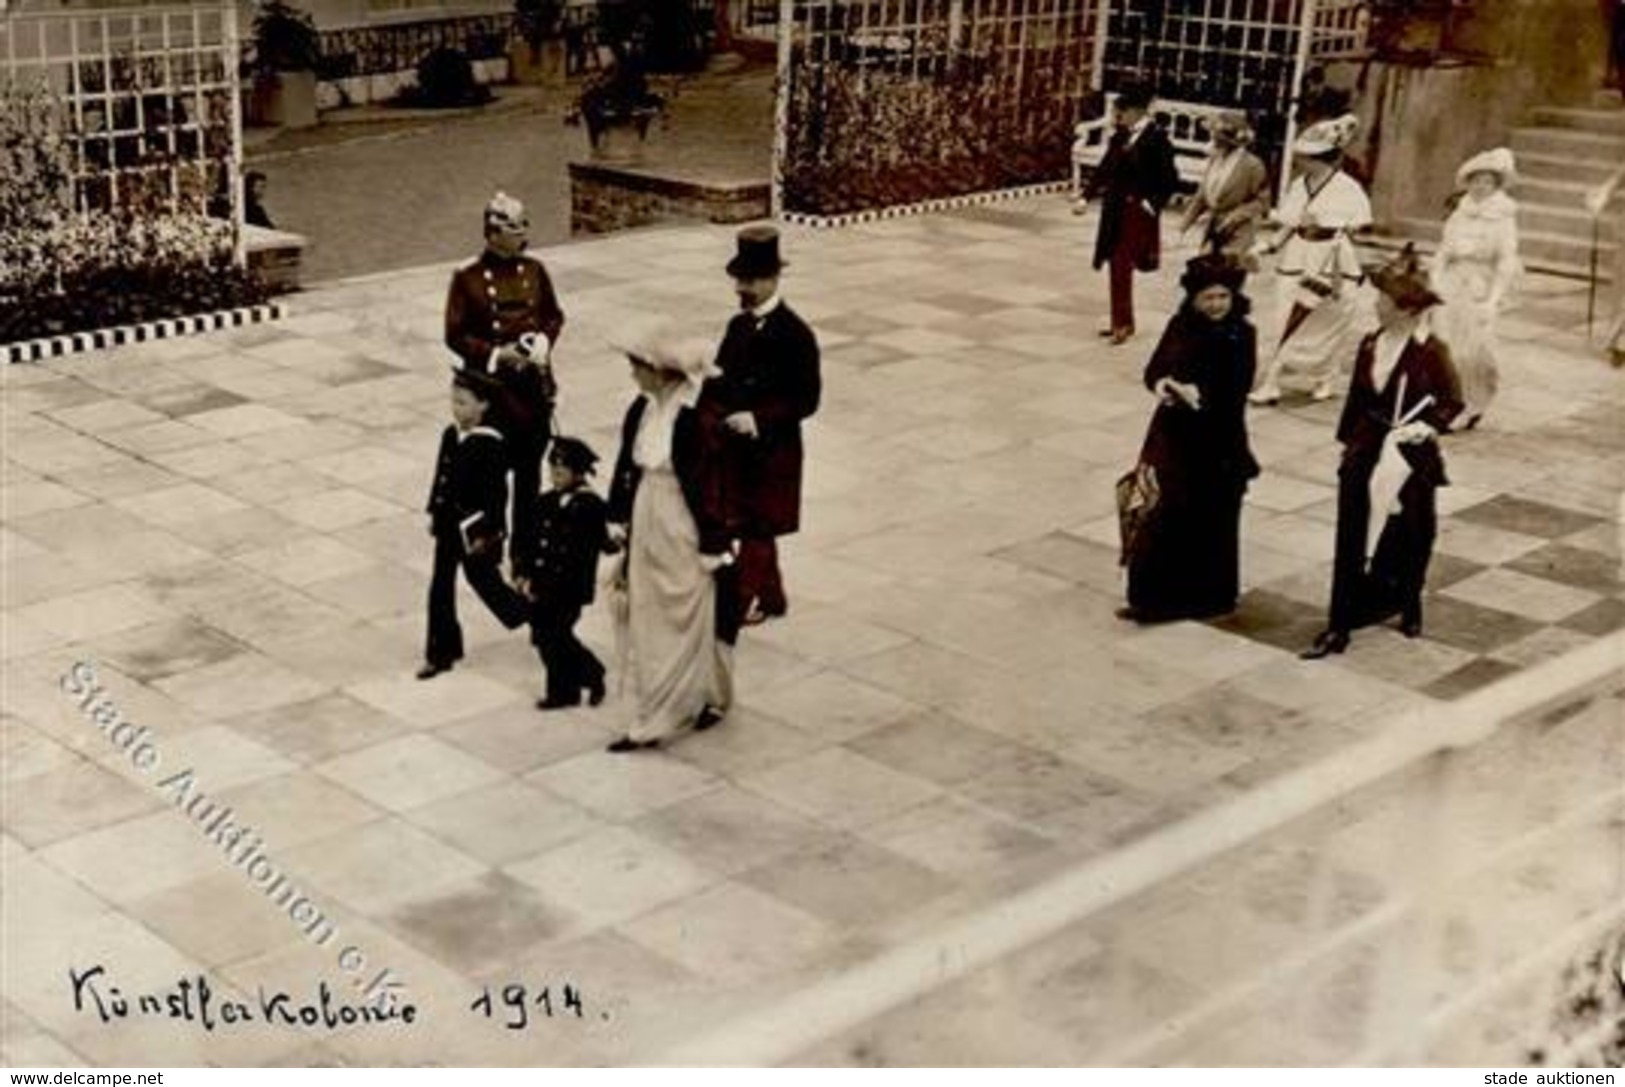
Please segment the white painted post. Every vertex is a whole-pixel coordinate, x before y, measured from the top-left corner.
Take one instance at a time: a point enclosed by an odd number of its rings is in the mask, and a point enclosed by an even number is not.
[[[1103,91],[1105,58],[1110,16],[1111,0],[1094,0],[1096,6],[1096,23],[1091,64],[1090,86],[1093,91]]]
[[[1291,146],[1296,137],[1296,115],[1302,90],[1304,76],[1309,62],[1316,15],[1316,0],[1301,0],[1300,19],[1290,94],[1287,105],[1281,169],[1278,184],[1277,202],[1284,200],[1291,178]]]
[[[784,215],[784,176],[789,149],[790,97],[792,93],[792,58],[795,14],[794,9],[795,0],[780,0],[778,26],[776,92],[773,149],[770,192],[770,216],[776,220]]]
[[[226,75],[231,131],[231,145],[227,169],[233,238],[233,261],[238,268],[246,267],[246,250],[243,237],[244,215],[242,184],[242,121],[239,58],[240,44],[235,0],[220,0],[222,18],[221,47]]]

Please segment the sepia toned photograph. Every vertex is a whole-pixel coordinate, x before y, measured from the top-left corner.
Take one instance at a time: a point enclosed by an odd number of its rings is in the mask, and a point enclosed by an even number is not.
[[[41,1070],[468,1068],[1480,1068],[1611,1084],[1625,1038],[1625,0],[0,0],[0,1067]]]

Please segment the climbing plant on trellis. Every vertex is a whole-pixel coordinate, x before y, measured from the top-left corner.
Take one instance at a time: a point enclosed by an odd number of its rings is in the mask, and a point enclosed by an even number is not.
[[[197,5],[15,13],[0,21],[0,81],[24,91],[46,87],[62,105],[66,137],[72,148],[72,198],[75,210],[206,211],[211,201],[227,209],[235,198],[231,177],[238,155],[237,48],[234,13],[227,5]]]
[[[235,9],[227,0],[217,4],[12,12],[0,18],[0,136],[6,180],[0,200],[0,343],[228,308],[263,300],[264,291],[241,271],[239,173],[240,137]]]
[[[1093,62],[1094,0],[798,0],[793,4],[788,56],[781,61],[780,177],[786,211],[833,214],[1055,180],[1067,176],[1073,128],[1082,114]]]

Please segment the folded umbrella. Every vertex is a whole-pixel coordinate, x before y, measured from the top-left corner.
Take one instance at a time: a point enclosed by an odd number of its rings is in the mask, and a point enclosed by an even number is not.
[[[1368,571],[1389,516],[1402,510],[1399,495],[1411,472],[1410,465],[1401,452],[1396,436],[1399,429],[1416,419],[1434,400],[1432,395],[1425,396],[1401,416],[1405,392],[1405,375],[1401,373],[1395,409],[1395,418],[1384,440],[1377,464],[1368,482],[1369,505],[1365,559]]]

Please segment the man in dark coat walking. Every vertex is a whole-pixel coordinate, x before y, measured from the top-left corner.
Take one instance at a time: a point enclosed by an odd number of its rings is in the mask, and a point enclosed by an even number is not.
[[[1171,142],[1149,113],[1150,91],[1135,84],[1121,89],[1113,105],[1114,129],[1105,154],[1089,185],[1088,198],[1101,204],[1093,267],[1109,266],[1111,326],[1101,331],[1115,346],[1132,337],[1135,325],[1132,295],[1134,271],[1156,271],[1160,256],[1160,215],[1177,188],[1178,178]]]
[[[537,537],[535,523],[542,464],[549,441],[556,388],[549,358],[565,321],[545,266],[525,253],[529,219],[521,202],[499,191],[487,205],[484,215],[486,247],[478,257],[459,268],[451,279],[445,313],[445,343],[461,358],[463,368],[493,375],[501,386],[490,421],[504,437],[514,475],[514,530],[510,547],[513,568],[517,573],[529,567]]]
[[[779,276],[785,264],[780,255],[778,231],[769,226],[751,226],[739,231],[736,255],[725,268],[734,281],[742,311],[730,321],[716,359],[720,375],[707,382],[701,397],[706,416],[717,421],[721,445],[720,498],[729,533],[741,541],[737,567],[739,621],[747,625],[785,614],[787,606],[775,539],[799,530],[803,458],[802,421],[816,413],[821,395],[820,353],[814,332],[779,297]]]

